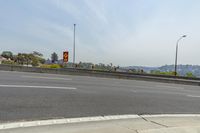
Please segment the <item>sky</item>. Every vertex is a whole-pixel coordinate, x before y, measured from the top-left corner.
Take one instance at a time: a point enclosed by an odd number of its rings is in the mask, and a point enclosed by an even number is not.
[[[69,51],[70,62],[72,61],[73,49],[73,25],[76,24],[76,62],[86,62],[111,64],[123,66],[130,66],[134,65],[139,66],[161,66],[167,64],[174,64],[176,42],[182,35],[186,34],[188,36],[179,42],[178,64],[191,64],[200,65],[200,6],[200,0],[0,0],[0,52],[5,51],[11,51],[15,54],[20,52],[25,53],[36,51],[42,52],[45,58],[50,58],[52,52],[56,52],[61,60],[62,56],[62,52],[66,50]]]

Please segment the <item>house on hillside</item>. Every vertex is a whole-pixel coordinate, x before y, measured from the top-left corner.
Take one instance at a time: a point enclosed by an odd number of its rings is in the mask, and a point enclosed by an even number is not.
[[[2,61],[7,61],[7,59],[1,56],[0,57],[0,64],[2,64]]]

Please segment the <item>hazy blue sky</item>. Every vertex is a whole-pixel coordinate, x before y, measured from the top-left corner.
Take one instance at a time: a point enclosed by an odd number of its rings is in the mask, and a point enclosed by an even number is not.
[[[200,64],[200,0],[0,0],[0,52],[7,50],[13,51],[15,53],[37,51],[43,53],[46,58],[50,58],[50,54],[55,51],[59,54],[60,58],[63,50],[69,50],[70,54],[70,60],[72,60],[73,28],[73,24],[77,23],[77,61],[100,63],[112,63],[115,65],[127,66],[125,65],[136,65],[157,66],[174,63],[175,49],[175,45],[178,38],[183,34],[187,34],[189,36],[180,42],[179,57],[179,63],[184,64]]]

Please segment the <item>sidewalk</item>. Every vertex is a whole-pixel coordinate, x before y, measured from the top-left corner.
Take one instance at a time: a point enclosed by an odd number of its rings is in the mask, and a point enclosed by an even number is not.
[[[139,116],[135,115],[133,118],[133,116],[129,118],[123,117],[99,117],[89,118],[87,122],[86,118],[80,119],[82,118],[71,119],[71,123],[69,119],[56,120],[59,121],[55,124],[50,123],[50,121],[37,121],[40,123],[39,126],[31,125],[31,122],[19,123],[15,123],[15,127],[18,124],[20,128],[16,128],[11,126],[5,126],[3,127],[8,129],[3,129],[1,124],[1,128],[0,133],[183,133],[181,132],[188,133],[196,133],[200,132],[200,115],[162,115],[148,116],[142,115],[144,116]],[[67,122],[61,122],[65,120],[67,120]],[[23,128],[23,125],[27,125],[25,126]]]

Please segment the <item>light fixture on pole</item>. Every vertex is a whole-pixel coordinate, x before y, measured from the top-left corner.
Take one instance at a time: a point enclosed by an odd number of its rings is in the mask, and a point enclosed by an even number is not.
[[[177,75],[177,62],[178,58],[177,60],[178,52],[178,45],[181,39],[185,38],[186,37],[188,36],[186,35],[181,36],[177,41],[176,46],[176,51],[175,64],[175,73],[174,73],[176,77]]]

